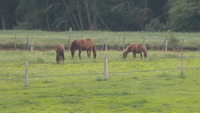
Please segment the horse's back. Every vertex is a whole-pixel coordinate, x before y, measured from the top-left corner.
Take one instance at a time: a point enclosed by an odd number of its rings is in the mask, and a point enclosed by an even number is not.
[[[132,51],[138,52],[138,53],[142,52],[147,51],[146,46],[145,44],[133,44],[129,47],[131,47]]]
[[[57,44],[56,51],[58,53],[66,51],[65,50],[65,49],[64,45],[60,44],[58,46]]]
[[[92,48],[94,45],[93,41],[91,40],[93,39],[87,38],[85,39],[77,39],[72,42],[71,47],[76,48],[82,48],[84,50]]]
[[[145,49],[146,49],[146,45],[144,44],[138,44],[138,48]]]

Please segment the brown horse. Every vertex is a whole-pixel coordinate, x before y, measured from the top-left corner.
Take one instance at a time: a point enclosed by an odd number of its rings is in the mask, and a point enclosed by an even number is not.
[[[57,64],[60,64],[61,59],[64,63],[65,56],[64,58],[64,55],[65,49],[64,45],[60,44],[61,45],[57,45],[56,51],[57,55],[56,56],[56,60]]]
[[[122,58],[125,59],[126,58],[128,53],[131,52],[132,52],[134,58],[136,58],[136,53],[139,53],[141,57],[142,60],[142,51],[143,53],[145,58],[147,58],[147,50],[145,44],[132,44],[130,45],[124,50]]]
[[[85,39],[77,39],[73,41],[72,42],[70,47],[72,58],[74,58],[75,52],[77,50],[79,50],[79,57],[81,60],[81,51],[83,50],[87,50],[87,56],[90,57],[91,55],[91,51],[93,51],[93,55],[95,59],[96,57],[96,48],[92,40],[93,39],[87,38]]]

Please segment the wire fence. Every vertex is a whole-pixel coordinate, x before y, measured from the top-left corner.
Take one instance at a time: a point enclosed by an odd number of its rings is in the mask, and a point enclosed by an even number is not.
[[[192,50],[199,51],[200,49],[200,41],[198,38],[194,39],[177,39],[176,43],[172,41],[170,41],[170,39],[166,37],[160,38],[142,38],[124,37],[117,37],[113,38],[100,38],[98,39],[94,38],[93,40],[98,50],[107,50],[111,49],[118,50],[122,50],[126,48],[129,45],[133,43],[145,43],[148,49],[159,50],[166,50],[164,51],[171,50]],[[0,48],[3,49],[19,49],[36,50],[40,50],[53,49],[59,44],[64,44],[66,48],[67,49],[68,49],[70,44],[75,38],[39,38],[31,37],[19,38],[13,37],[15,38],[0,38]]]
[[[179,77],[181,78],[185,78],[184,74],[186,71],[199,70],[200,68],[198,64],[197,64],[190,66],[184,66],[184,60],[187,59],[192,59],[189,57],[185,58],[185,56],[183,60],[183,56],[178,57],[180,58],[169,58],[176,60],[177,64],[178,65],[171,66],[173,65],[165,64],[169,66],[163,68],[159,66],[152,66],[152,69],[137,69],[139,68],[133,69],[131,68],[126,70],[120,69],[122,70],[115,70],[115,66],[118,62],[121,65],[127,64],[127,62],[131,63],[144,62],[144,63],[148,61],[148,59],[146,60],[136,60],[114,61],[108,61],[106,57],[105,56],[104,60],[95,62],[91,61],[92,62],[68,62],[74,65],[73,66],[72,68],[76,67],[77,63],[78,65],[83,64],[94,64],[92,63],[99,64],[103,65],[101,66],[98,65],[98,71],[87,70],[89,71],[84,73],[80,70],[78,71],[80,72],[69,73],[66,68],[66,70],[61,68],[63,66],[61,65],[55,65],[59,67],[55,68],[56,67],[51,68],[45,68],[45,67],[41,69],[41,67],[39,70],[43,70],[41,72],[37,71],[38,69],[33,69],[34,65],[35,64],[28,64],[28,62],[25,63],[25,65],[21,63],[19,64],[13,64],[18,66],[22,64],[24,68],[24,70],[20,72],[22,75],[18,77],[12,77],[8,76],[7,78],[2,78],[1,76],[0,80],[1,82],[6,83],[6,81],[11,81],[7,83],[9,83],[15,81],[20,82],[26,86],[24,87],[29,87],[29,84],[35,84],[33,83],[37,80],[40,80],[43,79],[44,83],[46,79],[54,78],[71,77],[69,76],[76,77],[81,77],[85,79],[89,76],[101,77],[102,79],[99,80],[106,80],[111,79],[116,76],[115,75],[141,73],[145,73],[164,72],[168,72],[179,71],[180,75]],[[51,72],[57,71],[61,71],[64,70],[64,72],[58,75],[59,74],[54,74]],[[198,59],[199,59],[199,56],[194,57]],[[161,59],[165,59],[167,58],[163,58]],[[88,67],[88,69],[90,68],[92,67]],[[37,79],[36,80],[32,81],[34,80],[33,79]],[[96,67],[94,66],[93,66],[94,68]],[[50,71],[50,73],[47,72]],[[112,78],[109,77],[112,76]],[[1,86],[0,88],[1,90]]]

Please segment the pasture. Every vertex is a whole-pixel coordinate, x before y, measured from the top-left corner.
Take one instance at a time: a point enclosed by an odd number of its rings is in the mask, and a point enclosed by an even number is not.
[[[72,59],[69,51],[64,52],[66,59],[64,64],[56,65],[56,54],[55,50],[43,51],[33,51],[33,52],[22,50],[1,50],[0,53],[0,104],[0,112],[7,113],[18,113],[27,112],[36,113],[40,112],[57,113],[80,113],[108,113],[112,112],[117,113],[142,113],[146,112],[163,113],[195,113],[200,112],[200,87],[200,79],[199,77],[200,69],[198,69],[200,65],[200,57],[199,52],[185,51],[183,52],[184,58],[184,74],[185,78],[180,78],[180,56],[181,52],[170,52],[154,51],[150,50],[148,53],[148,58],[141,60],[138,54],[135,60],[130,53],[124,61],[122,58],[122,51],[97,51],[97,59],[95,60],[92,58],[88,59],[85,52],[82,53],[82,59],[80,61],[76,52],[75,59]],[[104,81],[103,76],[103,59],[106,55],[108,59],[108,66],[109,80]],[[24,78],[24,65],[27,60],[29,63],[28,69],[29,79],[29,83],[28,87],[25,87]]]
[[[7,30],[5,31],[0,31],[0,48],[9,49],[17,48],[18,49],[26,49],[27,47],[27,40],[31,43],[33,43],[34,49],[38,50],[51,49],[55,48],[57,44],[63,44],[67,47],[68,47],[70,42],[75,39],[80,38],[92,38],[94,41],[98,49],[102,49],[102,45],[108,44],[108,49],[111,50],[122,50],[124,45],[125,46],[126,46],[134,42],[135,43],[144,43],[147,45],[148,49],[155,50],[162,50],[163,48],[164,39],[167,38],[168,40],[168,49],[172,50],[174,49],[174,45],[170,41],[170,37],[175,37],[176,40],[175,44],[176,48],[181,48],[181,47],[185,50],[199,50],[200,48],[200,42],[199,38],[200,34],[199,32],[195,33],[188,33],[166,32],[119,32],[97,31],[75,31],[69,32],[71,31],[59,32],[50,32],[34,30]]]

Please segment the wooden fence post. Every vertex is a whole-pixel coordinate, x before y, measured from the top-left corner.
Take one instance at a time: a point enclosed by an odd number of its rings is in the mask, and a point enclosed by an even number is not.
[[[28,46],[30,46],[29,41],[29,37],[27,35],[26,40],[26,46],[28,51],[30,47]]]
[[[107,50],[108,42],[107,44],[108,40],[106,38],[105,43],[105,48],[106,52]]]
[[[168,39],[165,35],[163,46],[163,51],[167,51],[168,41]]]
[[[14,41],[15,39],[14,44],[14,49],[16,49],[16,32],[14,32]]]
[[[107,43],[107,39],[103,39],[102,44],[101,50],[102,48],[102,50],[106,50],[107,52],[107,45],[108,47]]]
[[[159,39],[157,37],[157,44],[156,47],[157,45],[157,50],[159,50]]]
[[[181,53],[180,64],[180,68],[181,66],[180,71],[180,78],[185,78],[184,73],[184,66],[183,59],[184,61],[183,57],[183,53]]]
[[[69,51],[71,45],[70,41],[71,43],[71,38],[72,28],[70,26],[69,30],[69,34],[68,43],[68,49]]]
[[[104,47],[105,39],[103,39],[102,42],[102,48],[101,48],[103,51]]]
[[[123,51],[125,48],[125,36],[123,39]]]
[[[167,51],[168,45],[168,38],[166,38],[165,41],[165,51]]]
[[[143,40],[143,44],[145,44],[146,39],[144,37]]]
[[[28,87],[28,62],[26,60],[25,67],[25,87]]]
[[[31,44],[30,42],[31,51],[33,51],[33,47],[34,49],[33,44],[33,37],[31,37]]]
[[[107,57],[104,57],[104,80],[108,80],[109,79],[108,74],[108,70]]]
[[[119,36],[118,41],[118,45],[117,50],[120,50],[120,45],[121,41]]]
[[[183,44],[184,40],[182,38],[181,43],[181,47],[180,49],[182,52],[183,48]]]

